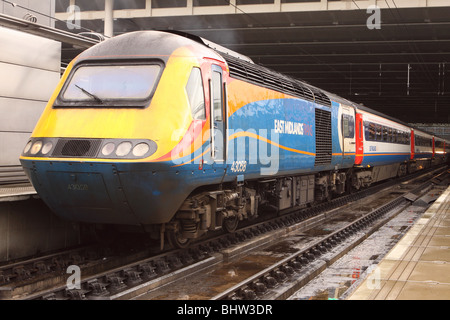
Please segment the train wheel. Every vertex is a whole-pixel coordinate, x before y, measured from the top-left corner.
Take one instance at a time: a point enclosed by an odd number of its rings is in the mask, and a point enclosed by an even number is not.
[[[231,233],[235,232],[237,228],[239,221],[238,217],[236,216],[235,216],[228,218],[224,219],[222,226],[225,231]]]
[[[191,241],[191,239],[183,237],[182,233],[178,232],[176,232],[170,231],[172,232],[168,232],[168,240],[171,245],[176,248],[180,248],[182,249],[186,248],[190,245]]]

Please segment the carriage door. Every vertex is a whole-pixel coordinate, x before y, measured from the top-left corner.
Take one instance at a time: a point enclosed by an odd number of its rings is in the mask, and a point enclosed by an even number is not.
[[[210,84],[211,104],[211,150],[212,158],[217,162],[224,161],[225,153],[225,145],[226,133],[224,109],[224,100],[222,74],[222,68],[216,65],[212,65],[212,77]]]
[[[359,165],[363,162],[364,154],[364,148],[363,127],[363,121],[362,114],[358,113],[355,114],[356,118],[356,127],[355,125],[356,131],[356,136],[355,140],[356,144],[356,148],[355,165]]]
[[[342,114],[341,123],[343,142],[343,158],[344,162],[348,162],[348,160],[353,159],[355,155],[355,112],[353,108],[345,106],[342,106]]]

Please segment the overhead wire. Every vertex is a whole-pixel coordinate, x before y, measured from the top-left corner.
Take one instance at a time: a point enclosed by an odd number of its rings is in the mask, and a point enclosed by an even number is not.
[[[347,75],[347,73],[339,70],[319,58],[313,54],[312,54],[307,51],[302,47],[296,46],[303,54],[310,57],[318,63],[316,64],[322,65],[327,67],[336,74],[340,74],[345,80],[352,81],[352,77]],[[226,3],[247,16],[248,17],[261,27],[269,32],[273,33],[273,30],[269,27],[268,27],[263,23],[258,20],[254,15],[248,13],[243,10],[238,6],[234,4],[229,0],[222,0]],[[292,42],[282,33],[281,33],[284,38],[286,43]],[[275,36],[279,37],[280,33],[276,33]],[[368,86],[364,88],[369,89]],[[305,80],[299,79],[301,80],[306,82]]]
[[[389,9],[394,20],[399,27],[403,29],[408,36],[413,41],[407,42],[411,52],[418,63],[419,67],[423,72],[427,78],[431,83],[435,83],[434,78],[431,74],[427,64],[424,64],[424,61],[420,55],[418,48],[414,41],[414,38],[409,31],[408,27],[403,23],[399,22],[404,20],[400,13],[395,0],[391,0],[395,7],[395,10],[390,6],[387,0],[385,2]],[[397,15],[395,17],[394,10]]]

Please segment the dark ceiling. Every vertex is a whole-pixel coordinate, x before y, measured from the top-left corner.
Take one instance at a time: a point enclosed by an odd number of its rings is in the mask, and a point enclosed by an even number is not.
[[[368,30],[366,22],[370,15],[363,10],[279,13],[162,17],[118,19],[114,22],[115,35],[129,31],[156,29],[171,29],[193,33],[248,56],[257,63],[308,82],[316,86],[404,121],[412,123],[450,123],[450,7],[437,8],[387,9],[381,11],[381,29]],[[82,21],[82,27],[103,33],[103,21],[99,20]],[[79,51],[66,47],[63,51],[63,59],[69,62]],[[55,27],[66,28],[64,23],[57,23]]]

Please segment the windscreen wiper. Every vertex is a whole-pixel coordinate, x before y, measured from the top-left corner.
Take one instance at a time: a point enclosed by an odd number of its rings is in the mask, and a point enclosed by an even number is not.
[[[96,102],[103,103],[103,100],[81,87],[75,84],[75,86],[79,89],[84,93],[94,99]]]

